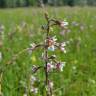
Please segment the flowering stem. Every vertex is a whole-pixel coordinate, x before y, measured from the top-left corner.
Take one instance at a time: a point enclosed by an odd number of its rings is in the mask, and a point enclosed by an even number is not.
[[[49,21],[48,23],[48,27],[46,36],[46,40],[45,44],[46,42],[45,46],[46,44],[45,51],[45,59],[46,57],[45,62],[46,66],[45,64],[45,70],[46,82],[46,86],[48,86],[48,74],[47,69],[48,57],[48,51],[47,48],[48,42],[47,38],[48,40],[49,30]],[[48,91],[47,94],[46,92],[47,96],[49,96]]]
[[[50,29],[50,21],[47,14],[45,14],[45,17],[47,21],[47,31],[46,35],[45,48],[45,59],[46,57],[45,62],[45,74],[46,82],[45,80],[46,83],[47,88],[48,87],[49,82],[48,77],[47,65],[48,63],[48,42]],[[51,87],[49,91],[47,90],[49,89],[47,89],[46,94],[48,96],[52,96],[52,92]]]

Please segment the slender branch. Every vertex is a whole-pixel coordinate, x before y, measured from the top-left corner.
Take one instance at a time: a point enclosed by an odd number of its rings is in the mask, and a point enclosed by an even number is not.
[[[4,72],[8,67],[8,65],[12,64],[15,60],[16,62],[16,60],[19,56],[25,52],[30,50],[34,51],[35,49],[39,47],[44,46],[43,44],[39,44],[37,45],[33,48],[26,48],[19,52],[20,53],[15,54],[11,60],[7,61],[7,63],[5,63],[5,67],[4,68],[2,67],[0,68],[1,70],[0,69],[0,74],[3,74]]]
[[[12,59],[5,64],[8,65],[13,63],[13,60],[14,62],[17,58],[18,57],[25,52],[31,50],[33,51],[37,48],[44,45],[41,44],[36,45],[34,48],[28,48],[24,49],[18,53],[14,55]]]

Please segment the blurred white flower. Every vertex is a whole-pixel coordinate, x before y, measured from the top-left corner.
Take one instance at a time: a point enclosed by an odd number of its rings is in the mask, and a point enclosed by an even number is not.
[[[38,80],[37,79],[35,76],[31,76],[30,79],[31,84],[32,84],[36,83],[34,82]]]
[[[63,28],[67,26],[68,26],[69,23],[66,21],[62,21],[60,24],[61,27]]]
[[[82,32],[85,28],[85,26],[84,25],[80,25],[80,29]]]
[[[23,96],[27,96],[26,92],[24,95],[23,93]]]
[[[66,47],[66,42],[64,42],[60,44],[60,50],[65,53],[66,53],[65,45]]]
[[[38,92],[38,88],[36,88],[32,87],[30,91],[34,93],[35,94],[39,93]]]
[[[76,66],[73,66],[72,69],[75,70],[76,70]]]
[[[0,52],[0,63],[2,60],[2,52]]]
[[[79,26],[79,23],[75,21],[73,21],[72,24],[74,26]]]
[[[4,25],[0,25],[0,33],[3,32],[4,32],[5,26]]]
[[[62,45],[60,46],[65,47],[66,46],[66,42],[64,42],[60,44]]]
[[[52,81],[49,81],[48,84],[49,88],[51,88],[52,89],[54,85]]]

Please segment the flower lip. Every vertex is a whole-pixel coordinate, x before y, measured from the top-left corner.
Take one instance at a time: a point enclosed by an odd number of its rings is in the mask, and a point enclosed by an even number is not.
[[[60,62],[56,64],[56,69],[62,71],[63,71],[63,69],[65,66],[65,62]]]

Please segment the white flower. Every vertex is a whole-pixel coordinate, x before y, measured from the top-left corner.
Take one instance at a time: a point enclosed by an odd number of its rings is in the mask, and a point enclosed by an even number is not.
[[[60,71],[63,71],[63,69],[65,66],[65,62],[62,62],[60,66]]]
[[[53,51],[55,50],[55,46],[53,45],[51,46],[50,47],[49,45],[48,50]]]
[[[66,42],[64,42],[60,44],[62,45],[60,46],[65,47],[66,46]]]
[[[34,93],[35,94],[39,93],[38,92],[38,88],[36,88],[32,87],[30,91]]]

